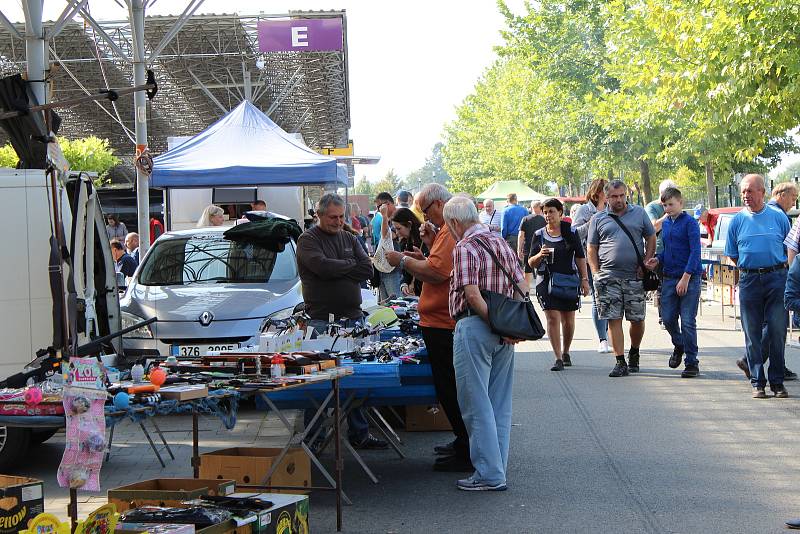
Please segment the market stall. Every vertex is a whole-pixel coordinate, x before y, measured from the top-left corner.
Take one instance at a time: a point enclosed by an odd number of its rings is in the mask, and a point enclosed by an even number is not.
[[[200,212],[218,197],[234,198],[236,192],[267,200],[269,207],[302,223],[306,211],[303,199],[303,186],[319,186],[348,187],[346,166],[338,164],[335,158],[320,154],[308,147],[296,137],[284,131],[250,102],[244,101],[221,119],[198,134],[154,159],[150,186],[165,189],[167,229],[181,229],[187,224],[194,225]]]

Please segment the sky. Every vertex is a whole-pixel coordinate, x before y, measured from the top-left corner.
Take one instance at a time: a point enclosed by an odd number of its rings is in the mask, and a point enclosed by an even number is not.
[[[455,118],[455,108],[472,90],[479,77],[495,60],[493,47],[501,43],[500,31],[505,24],[494,0],[455,1],[441,0],[392,2],[369,0],[298,0],[292,1],[206,0],[197,13],[280,14],[290,10],[346,10],[347,17],[351,114],[351,133],[356,155],[381,156],[380,164],[356,166],[356,175],[375,182],[392,169],[402,177],[423,165],[434,144],[442,139],[444,125]],[[90,11],[97,20],[118,20],[128,16],[113,0],[89,0]],[[148,12],[152,15],[179,15],[187,2],[179,0],[157,0]],[[23,21],[20,0],[3,1],[3,13],[13,21]],[[66,1],[44,0],[44,20],[56,20]],[[508,0],[507,4],[515,11],[522,10],[523,0]]]

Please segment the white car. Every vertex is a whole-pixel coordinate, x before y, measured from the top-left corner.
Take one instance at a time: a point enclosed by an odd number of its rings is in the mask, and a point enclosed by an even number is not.
[[[170,232],[160,236],[143,259],[120,302],[123,329],[151,318],[157,321],[123,336],[123,345],[126,358],[133,359],[159,355],[175,355],[181,357],[203,356],[210,351],[232,350],[242,346],[256,345],[268,318],[281,319],[289,317],[297,305],[303,302],[296,262],[294,242],[289,241],[282,252],[275,252],[258,244],[227,240],[223,234],[230,227],[211,227]]]

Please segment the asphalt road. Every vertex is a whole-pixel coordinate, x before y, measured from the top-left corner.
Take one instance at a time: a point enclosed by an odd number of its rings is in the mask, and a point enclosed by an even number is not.
[[[507,492],[494,493],[457,491],[454,481],[465,475],[432,472],[433,446],[450,440],[446,433],[401,433],[408,458],[401,460],[391,451],[371,451],[363,454],[381,482],[374,485],[349,457],[346,461],[344,487],[355,504],[344,508],[344,533],[550,533],[554,532],[651,533],[766,533],[784,531],[783,520],[800,515],[800,449],[796,445],[800,431],[800,383],[787,383],[791,399],[753,400],[750,387],[734,364],[743,349],[743,333],[732,330],[732,319],[721,322],[718,307],[705,307],[701,323],[701,377],[683,380],[665,364],[672,349],[665,331],[660,329],[650,308],[639,376],[608,379],[613,357],[597,354],[594,332],[586,311],[579,317],[572,356],[575,366],[561,373],[550,372],[551,356],[547,340],[522,345],[516,357],[514,416]],[[190,419],[178,416],[160,419],[177,459],[160,468],[136,424],[124,423],[117,428],[111,461],[102,468],[102,487],[106,489],[149,478],[190,476]],[[238,427],[229,432],[212,416],[201,421],[201,447],[203,451],[235,446],[273,446],[284,441],[285,430],[275,417],[251,410],[240,413]],[[14,473],[45,479],[46,510],[64,518],[67,493],[55,483],[55,473],[64,447],[61,434],[30,453]],[[334,495],[318,492],[311,495],[311,532],[335,532]],[[104,492],[79,494],[81,517],[106,501]],[[800,372],[800,350],[787,348],[788,366]],[[331,469],[333,457],[327,452],[322,459]]]
[[[788,383],[791,399],[751,400],[750,387],[734,364],[743,346],[743,333],[732,330],[732,321],[719,322],[719,308],[707,308],[701,322],[701,377],[686,380],[665,365],[672,349],[665,331],[660,329],[650,308],[640,375],[614,380],[606,376],[612,365],[611,355],[598,355],[589,318],[579,318],[572,368],[560,373],[549,372],[551,357],[547,341],[524,344],[516,355],[513,426],[507,492],[459,492],[454,485],[458,475],[431,471],[432,447],[449,439],[446,433],[402,433],[408,458],[402,461],[390,451],[372,451],[364,454],[381,481],[374,486],[352,461],[347,461],[345,489],[355,504],[344,508],[345,533],[478,532],[624,532],[628,533],[775,532],[784,530],[783,520],[800,514],[800,448],[796,446],[800,428],[800,384]],[[334,531],[332,496],[315,494],[311,505],[313,529],[322,532]],[[800,352],[787,349],[787,363],[800,371]]]

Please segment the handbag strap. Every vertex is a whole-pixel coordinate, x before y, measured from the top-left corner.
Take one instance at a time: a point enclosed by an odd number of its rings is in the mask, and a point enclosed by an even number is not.
[[[512,284],[513,288],[525,299],[528,300],[530,294],[523,292],[510,273],[506,269],[491,249],[485,242],[478,238],[474,239],[483,249],[487,251],[495,263],[506,276]]]
[[[608,214],[619,226],[627,236],[632,244],[636,254],[638,263],[643,270],[644,273],[648,271],[645,266],[643,260],[642,256],[639,251],[635,241],[633,237],[627,228],[622,222],[617,215],[613,214],[609,212]]]

